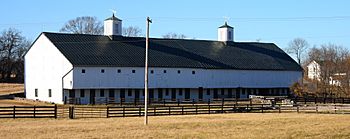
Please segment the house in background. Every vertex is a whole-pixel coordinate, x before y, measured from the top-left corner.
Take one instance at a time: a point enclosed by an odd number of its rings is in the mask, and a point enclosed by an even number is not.
[[[324,62],[320,61],[317,62],[314,60],[307,65],[307,75],[308,79],[314,80],[321,81],[321,75],[322,69],[321,71]],[[335,73],[328,77],[328,81],[330,85],[341,86],[341,82],[342,78],[346,76],[346,73]]]
[[[149,98],[157,100],[167,99],[178,100],[189,100],[204,101],[215,98],[246,98],[250,95],[286,95],[290,93],[289,88],[292,84],[302,79],[302,68],[289,56],[273,43],[239,42],[234,41],[233,28],[226,23],[218,29],[218,41],[208,40],[166,39],[150,38],[149,59]],[[121,35],[122,21],[113,15],[104,21],[104,35],[91,35],[56,33],[42,32],[25,55],[25,92],[28,99],[47,101],[61,104],[72,98],[78,99],[80,104],[95,104],[99,100],[124,101],[143,100],[145,48],[145,37],[126,37]]]

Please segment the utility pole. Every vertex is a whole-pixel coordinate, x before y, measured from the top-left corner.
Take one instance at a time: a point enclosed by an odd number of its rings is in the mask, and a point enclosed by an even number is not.
[[[152,23],[152,21],[148,16],[146,22],[147,27],[146,36],[146,40],[145,57],[145,81],[144,86],[145,84],[145,91],[144,89],[145,95],[145,102],[144,107],[145,105],[144,112],[144,124],[147,125],[148,123],[148,55],[149,39],[149,23]]]

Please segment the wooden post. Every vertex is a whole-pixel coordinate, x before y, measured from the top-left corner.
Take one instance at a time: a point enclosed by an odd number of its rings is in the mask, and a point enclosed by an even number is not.
[[[141,107],[139,107],[139,116],[141,116],[142,112],[141,111]]]
[[[264,107],[262,103],[261,106],[261,112],[264,113]]]
[[[316,113],[318,113],[318,105],[316,103]]]
[[[156,116],[156,107],[154,107],[154,116]]]
[[[195,103],[195,99],[192,99],[192,105],[193,107]]]
[[[178,106],[180,106],[180,99],[177,99]]]
[[[279,113],[281,113],[281,104],[279,104]]]
[[[234,104],[234,109],[233,109],[235,113],[236,111],[236,104]]]
[[[211,113],[210,106],[212,105],[208,105],[208,111],[209,115]]]
[[[184,115],[184,106],[182,106],[182,115]]]
[[[250,103],[250,106],[252,106],[252,98],[249,99]]]
[[[125,106],[123,106],[123,117],[125,117]]]
[[[196,107],[195,106],[196,110],[196,114],[198,114],[198,105],[195,105]]]
[[[169,109],[169,115],[171,115],[171,108],[170,105],[168,111]]]
[[[147,27],[146,32],[146,42],[145,46],[146,44],[145,51],[145,84],[144,82],[145,88],[145,102],[144,107],[145,105],[144,112],[145,110],[144,115],[145,113],[144,120],[144,124],[147,125],[148,123],[148,101],[147,103],[148,97],[148,55],[149,39],[149,23],[152,23],[151,19],[148,17],[147,16],[146,23]]]
[[[16,118],[15,114],[16,116],[16,106],[13,106],[13,116],[14,120]]]
[[[334,105],[334,106],[334,111],[336,115],[337,111],[336,113],[337,109],[336,105]]]
[[[55,104],[54,109],[54,118],[57,119],[57,104]]]
[[[33,117],[36,118],[36,106],[34,104],[33,109]]]
[[[299,113],[299,105],[297,105],[297,113]]]
[[[224,110],[223,112],[224,108],[224,104],[222,100],[221,111],[221,113],[224,113]]]
[[[107,106],[106,117],[109,118],[109,106]]]

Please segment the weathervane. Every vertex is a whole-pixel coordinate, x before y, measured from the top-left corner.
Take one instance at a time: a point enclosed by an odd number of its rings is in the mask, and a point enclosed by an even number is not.
[[[230,17],[226,16],[223,16],[224,19],[226,23],[230,20]]]
[[[117,11],[112,9],[111,9],[110,10],[115,16]]]

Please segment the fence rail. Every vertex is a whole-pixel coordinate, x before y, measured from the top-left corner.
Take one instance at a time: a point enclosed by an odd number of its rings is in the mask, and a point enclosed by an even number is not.
[[[350,105],[340,104],[331,104],[325,105],[321,104],[303,105],[287,105],[255,104],[232,104],[226,105],[210,104],[208,105],[193,105],[171,106],[150,106],[148,109],[148,115],[151,116],[177,115],[184,115],[207,114],[230,113],[293,113],[327,113],[346,114],[350,114]],[[73,113],[70,118],[99,118],[122,117],[127,117],[144,116],[144,107],[140,106],[107,106],[91,107],[71,106],[70,109],[73,109]]]
[[[53,105],[55,106],[1,106],[0,109],[0,118],[57,118],[57,105]]]

